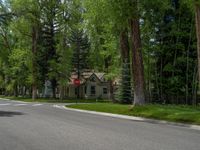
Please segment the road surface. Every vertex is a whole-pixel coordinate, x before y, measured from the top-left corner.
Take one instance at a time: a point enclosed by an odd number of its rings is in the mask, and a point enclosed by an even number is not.
[[[0,100],[0,150],[200,150],[200,131],[176,126],[156,124],[145,122],[132,121],[83,113],[65,110],[56,107],[52,104],[26,103],[11,101],[6,101]]]

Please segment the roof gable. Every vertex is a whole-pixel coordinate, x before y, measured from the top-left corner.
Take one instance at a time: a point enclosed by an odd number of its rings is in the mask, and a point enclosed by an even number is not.
[[[85,81],[96,82],[101,82],[101,81],[98,76],[94,73]]]
[[[82,84],[83,84],[88,81],[91,81],[92,82],[92,79],[93,81],[94,82],[100,82],[98,83],[105,82],[106,82],[104,78],[105,74],[106,73],[102,73],[88,72],[83,72],[80,77],[81,83]],[[77,73],[76,72],[72,72],[71,75],[71,76],[69,80],[71,84],[73,83],[74,79],[77,79],[78,77]],[[94,78],[93,80],[92,78],[93,78]]]

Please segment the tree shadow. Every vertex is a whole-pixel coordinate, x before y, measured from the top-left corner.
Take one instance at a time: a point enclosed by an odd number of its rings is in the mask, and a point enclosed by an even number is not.
[[[25,114],[21,112],[9,111],[0,111],[0,117],[12,117],[18,115],[23,115]]]

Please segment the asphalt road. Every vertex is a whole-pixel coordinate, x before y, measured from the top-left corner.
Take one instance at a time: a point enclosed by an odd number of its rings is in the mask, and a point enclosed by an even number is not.
[[[64,110],[54,107],[53,104],[25,103],[6,101],[0,100],[0,150],[200,150],[200,131],[175,126],[156,124],[144,122],[132,121],[114,118]]]

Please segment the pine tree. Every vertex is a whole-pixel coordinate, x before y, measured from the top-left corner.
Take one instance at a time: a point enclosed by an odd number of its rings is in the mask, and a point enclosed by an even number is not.
[[[89,48],[89,44],[87,36],[85,35],[84,34],[82,30],[80,31],[76,29],[77,30],[72,31],[72,35],[71,36],[70,41],[72,48],[73,52],[72,57],[72,66],[75,72],[77,73],[78,79],[80,79],[81,74],[83,71],[83,70],[88,68],[88,62]],[[79,86],[77,89],[77,98],[79,98]]]
[[[116,94],[116,100],[121,103],[126,104],[131,104],[132,102],[133,97],[132,96],[132,91],[131,78],[130,67],[130,63],[128,62],[124,62],[122,65],[121,75],[121,79],[120,84],[118,90]]]
[[[88,39],[86,35],[84,35],[83,31],[75,30],[74,32],[73,30],[70,40],[73,51],[72,61],[72,65],[75,70],[73,71],[76,71],[78,75],[78,77],[79,79],[82,72],[84,69],[88,69],[88,64],[89,48],[89,44]]]
[[[43,76],[43,80],[50,79],[51,81],[53,93],[53,96],[55,99],[56,95],[56,88],[58,84],[57,78],[58,74],[57,67],[56,67],[59,63],[59,57],[57,47],[59,42],[59,38],[60,34],[64,32],[67,22],[66,23],[68,11],[66,11],[66,1],[54,0],[41,0],[41,6],[43,6],[41,10],[41,15],[42,29],[41,33],[42,33],[41,39],[42,47],[43,48],[41,54],[40,54],[43,59],[41,62],[41,68]]]

